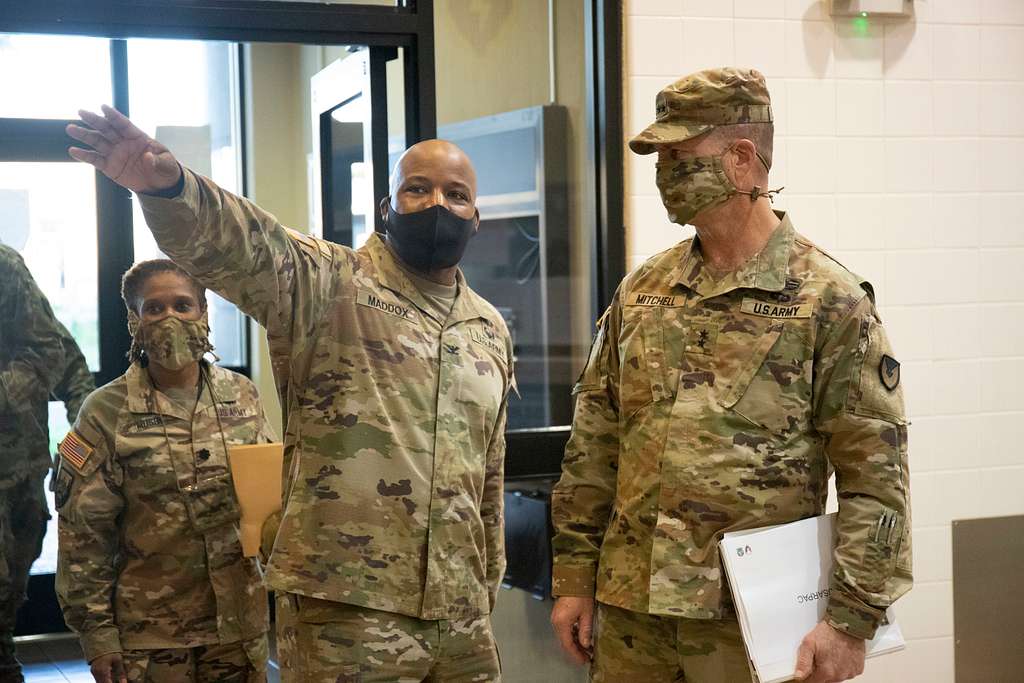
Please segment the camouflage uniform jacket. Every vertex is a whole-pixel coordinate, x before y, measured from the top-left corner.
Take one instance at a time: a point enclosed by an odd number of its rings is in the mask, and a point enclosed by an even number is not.
[[[90,394],[71,432],[61,444],[54,496],[59,516],[59,543],[56,588],[67,625],[79,635],[86,659],[126,649],[186,648],[206,644],[225,644],[264,635],[268,627],[267,598],[255,560],[243,557],[236,525],[238,511],[228,470],[226,447],[273,440],[255,386],[246,377],[203,363],[204,390],[193,412],[154,388],[145,369],[135,362],[123,376]]]
[[[21,480],[25,476],[45,474],[51,465],[47,427],[47,402],[50,392],[60,383],[65,367],[65,352],[62,342],[63,328],[55,317],[47,300],[39,289],[17,251],[0,243],[0,484]]]
[[[906,424],[898,372],[868,286],[795,231],[785,216],[761,253],[738,270],[715,282],[704,269],[698,241],[691,239],[657,255],[624,279],[599,327],[589,360],[577,386],[573,430],[565,455],[561,480],[553,493],[554,551],[553,592],[557,595],[595,595],[601,602],[636,611],[693,618],[721,618],[732,610],[716,547],[725,532],[793,521],[824,513],[829,478],[834,468],[840,505],[835,573],[832,578],[827,620],[837,627],[861,637],[871,637],[887,606],[912,586]]]
[[[70,333],[63,325],[59,323],[65,358],[65,363],[62,376],[51,392],[51,397],[64,403],[69,424],[74,424],[82,406],[88,395],[96,389],[92,373],[88,368],[85,357]]]
[[[434,319],[427,301],[402,271],[382,239],[375,235],[358,251],[286,230],[272,215],[188,171],[181,194],[173,199],[142,197],[146,219],[162,249],[210,289],[232,301],[266,328],[276,378],[286,413],[286,497],[282,522],[269,560],[268,583],[274,589],[427,619],[472,617],[490,611],[504,568],[502,498],[507,394],[513,383],[511,340],[501,315],[468,287],[460,272],[454,305],[447,320]]]

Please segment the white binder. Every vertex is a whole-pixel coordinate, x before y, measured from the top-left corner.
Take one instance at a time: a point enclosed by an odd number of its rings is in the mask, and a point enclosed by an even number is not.
[[[833,563],[835,513],[787,524],[726,534],[720,544],[722,560],[727,573],[747,652],[760,683],[775,683],[792,679],[795,673],[797,653],[801,641],[825,615]],[[905,642],[890,610],[887,614],[888,622],[877,630],[875,638],[866,644],[867,658],[904,649]]]

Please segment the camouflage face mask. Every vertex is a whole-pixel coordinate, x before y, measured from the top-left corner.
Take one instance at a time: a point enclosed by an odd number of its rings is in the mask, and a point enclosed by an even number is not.
[[[723,155],[717,156],[697,156],[680,159],[671,159],[656,162],[656,183],[670,221],[685,226],[695,216],[702,211],[722,204],[739,191],[725,174],[722,164]]]
[[[736,194],[746,194],[753,201],[763,197],[773,201],[774,196],[785,188],[765,190],[756,185],[750,190],[739,190],[724,172],[722,161],[731,148],[716,156],[697,156],[656,162],[656,183],[671,221],[684,226],[701,211],[720,205]],[[759,151],[755,155],[767,171],[771,166]]]
[[[136,314],[129,312],[129,330],[133,336],[132,349],[129,355],[133,362],[141,356],[141,350],[145,350],[148,357],[163,368],[174,371],[179,370],[202,358],[205,353],[214,349],[208,338],[209,334],[208,315],[205,311],[200,320],[186,321],[173,316],[169,316],[158,321],[142,324]]]

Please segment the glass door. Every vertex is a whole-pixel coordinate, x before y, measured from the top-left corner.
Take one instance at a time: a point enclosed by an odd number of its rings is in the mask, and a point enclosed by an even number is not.
[[[398,59],[400,49],[359,46],[350,46],[310,78],[311,126],[315,159],[312,165],[314,198],[311,216],[311,232],[331,241],[356,248],[360,247],[375,230],[381,230],[377,202],[388,195],[391,151],[405,149],[405,132],[393,110],[402,106],[400,89],[402,81],[402,60]]]

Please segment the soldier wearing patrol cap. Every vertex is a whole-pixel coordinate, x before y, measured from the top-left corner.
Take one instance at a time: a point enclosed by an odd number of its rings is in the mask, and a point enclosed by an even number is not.
[[[513,386],[511,337],[499,312],[470,289],[457,266],[478,225],[475,174],[467,156],[453,144],[433,139],[413,146],[400,158],[391,181],[391,196],[380,202],[388,236],[373,235],[358,251],[289,230],[262,209],[179,166],[169,151],[111,108],[102,116],[81,112],[89,127],[69,126],[69,134],[91,146],[71,153],[140,195],[146,219],[161,248],[201,282],[239,306],[266,328],[275,376],[287,416],[285,440],[286,479],[283,517],[268,562],[267,583],[278,592],[278,635],[284,675],[296,681],[499,680],[499,666],[489,618],[504,569],[502,497],[507,394]]]
[[[573,429],[551,505],[554,525],[553,624],[563,647],[581,663],[590,659],[594,681],[749,681],[746,656],[716,546],[725,532],[799,520],[824,513],[830,474],[835,473],[839,499],[838,536],[826,618],[806,636],[797,655],[799,680],[842,681],[863,671],[864,640],[871,638],[890,604],[912,587],[906,423],[898,368],[874,304],[872,288],[796,231],[789,216],[771,209],[772,111],[764,77],[755,70],[725,68],[699,72],[676,81],[657,94],[655,122],[629,142],[634,153],[657,153],[656,181],[671,221],[695,226],[697,235],[651,258],[624,279],[600,322],[590,357],[574,391],[576,403]]]

